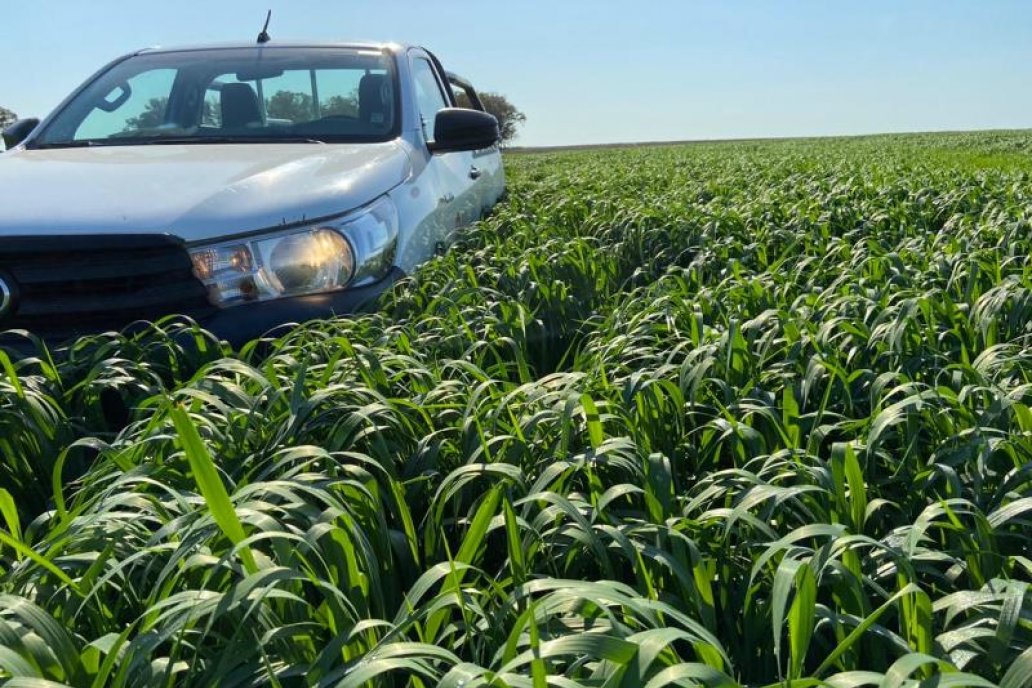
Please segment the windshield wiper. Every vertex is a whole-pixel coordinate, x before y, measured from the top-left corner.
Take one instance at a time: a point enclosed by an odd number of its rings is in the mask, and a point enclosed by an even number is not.
[[[112,145],[103,140],[89,139],[82,140],[42,143],[30,143],[27,147],[31,149],[47,149],[92,147],[97,146]]]
[[[135,142],[130,145],[171,145],[194,144],[239,144],[262,143],[295,143],[324,144],[324,141],[308,137],[298,136],[188,136],[186,137],[159,137]]]
[[[171,136],[167,137],[139,138],[88,139],[58,142],[40,143],[29,146],[34,149],[78,148],[100,146],[174,145],[195,144],[241,144],[264,143],[292,143],[325,144],[325,141],[308,137],[279,135],[281,136]]]
[[[159,136],[152,138],[86,138],[75,141],[55,141],[48,143],[40,143],[30,144],[29,148],[36,149],[87,149],[97,145],[177,145],[197,143],[326,143],[316,138],[306,136]]]

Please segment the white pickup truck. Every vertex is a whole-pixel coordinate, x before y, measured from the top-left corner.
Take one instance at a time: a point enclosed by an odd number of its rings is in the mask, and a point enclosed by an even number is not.
[[[472,84],[444,70],[434,55],[423,48],[390,44],[289,44],[267,43],[143,50],[112,61],[74,92],[46,120],[20,120],[3,133],[9,150],[0,157],[0,330],[25,329],[53,341],[173,314],[187,314],[220,337],[239,344],[281,324],[352,312],[367,305],[399,278],[447,246],[456,228],[479,219],[505,192],[496,120],[484,111]]]

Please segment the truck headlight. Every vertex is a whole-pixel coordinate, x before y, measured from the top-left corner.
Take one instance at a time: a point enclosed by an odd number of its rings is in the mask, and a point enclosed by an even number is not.
[[[261,261],[267,268],[263,276],[282,294],[302,293],[343,287],[349,282],[354,272],[354,255],[348,242],[339,232],[329,228],[320,228],[312,231],[289,235],[281,238],[256,242],[256,246],[261,254]]]
[[[373,281],[385,275],[392,265],[397,241],[399,220],[395,206],[389,198],[382,197],[373,203],[335,222],[192,248],[190,252],[196,276],[207,286],[212,302],[221,306],[336,290]]]

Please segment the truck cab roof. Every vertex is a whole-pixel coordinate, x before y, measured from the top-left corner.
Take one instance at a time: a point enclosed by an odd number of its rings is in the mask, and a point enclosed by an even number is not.
[[[418,46],[388,42],[352,41],[273,41],[263,44],[259,44],[253,41],[242,41],[238,42],[227,42],[171,46],[157,46],[140,49],[132,55],[234,49],[273,50],[283,48],[295,49],[302,48],[341,48],[359,50],[372,50],[397,54]]]

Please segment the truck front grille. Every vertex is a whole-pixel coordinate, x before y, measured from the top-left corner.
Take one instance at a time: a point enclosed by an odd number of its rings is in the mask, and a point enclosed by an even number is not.
[[[9,306],[0,316],[0,330],[25,329],[47,339],[64,339],[84,333],[121,328],[136,320],[152,320],[168,314],[186,314],[197,317],[212,311],[205,288],[193,273],[191,260],[181,240],[168,235],[74,235],[70,236],[12,237],[0,239],[0,279],[8,284],[11,295]]]

